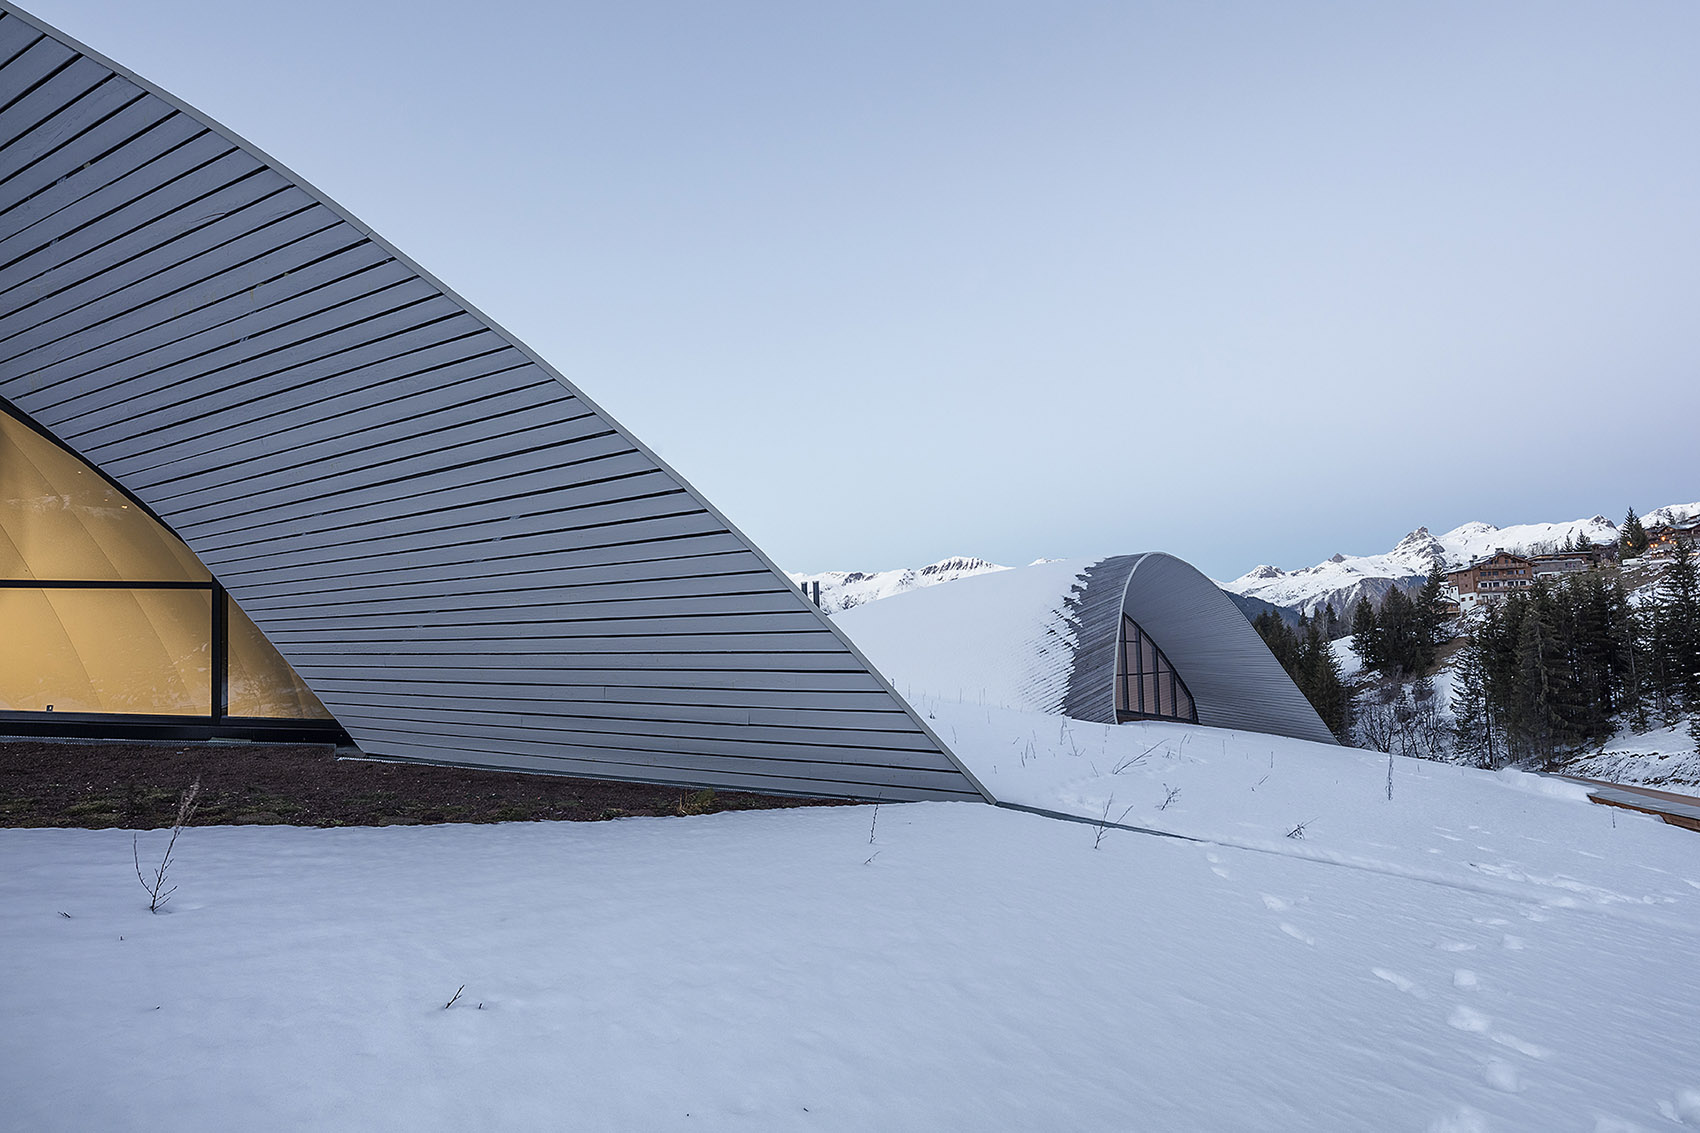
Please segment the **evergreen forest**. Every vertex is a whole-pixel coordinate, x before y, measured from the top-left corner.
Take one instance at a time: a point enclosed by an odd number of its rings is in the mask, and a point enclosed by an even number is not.
[[[1346,625],[1329,606],[1293,626],[1271,611],[1258,616],[1253,623],[1281,664],[1341,742],[1428,758],[1450,759],[1490,768],[1516,764],[1549,766],[1572,752],[1609,739],[1623,722],[1639,732],[1689,719],[1690,736],[1700,750],[1700,569],[1692,546],[1679,542],[1654,588],[1633,601],[1616,574],[1593,569],[1552,580],[1541,578],[1459,626],[1442,599],[1445,577],[1437,566],[1415,593],[1395,587],[1377,604],[1360,599]],[[1327,642],[1348,633],[1368,675],[1355,699]],[[1449,719],[1435,693],[1433,676],[1449,660],[1454,674]],[[1639,523],[1626,528],[1625,552],[1646,549]]]

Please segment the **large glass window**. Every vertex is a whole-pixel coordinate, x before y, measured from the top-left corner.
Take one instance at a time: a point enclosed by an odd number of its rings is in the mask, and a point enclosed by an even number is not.
[[[1168,719],[1197,723],[1196,708],[1191,694],[1162,651],[1134,620],[1124,615],[1121,626],[1116,687],[1116,707],[1119,720],[1146,719]]]
[[[315,695],[240,608],[227,598],[227,714],[238,717],[328,719],[330,715]]]
[[[0,713],[56,713],[201,719],[212,725],[233,718],[330,721],[330,713],[180,539],[92,467],[0,405]]]
[[[0,706],[14,711],[206,716],[212,712],[211,593],[201,589],[30,588],[0,587],[0,626],[4,626],[4,645],[0,649]]]

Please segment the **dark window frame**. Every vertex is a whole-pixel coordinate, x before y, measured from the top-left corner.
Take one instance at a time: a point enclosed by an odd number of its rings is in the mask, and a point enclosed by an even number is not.
[[[0,734],[40,737],[186,739],[218,738],[302,742],[352,743],[346,732],[336,720],[233,716],[229,714],[229,595],[209,570],[208,581],[171,580],[159,581],[35,579],[0,578],[0,589],[43,590],[66,589],[143,591],[160,590],[206,591],[210,593],[210,711],[206,714],[107,713],[0,710]],[[0,412],[10,416],[81,463],[180,542],[187,544],[158,514],[10,401],[0,396]]]
[[[1118,627],[1117,666],[1115,685],[1117,723],[1139,720],[1157,720],[1198,724],[1197,702],[1190,689],[1160,646],[1133,618],[1124,612]],[[1183,697],[1187,708],[1187,714],[1160,711],[1167,692],[1167,703],[1178,706]],[[1149,672],[1144,667],[1141,645],[1148,648],[1155,662]],[[1145,691],[1148,681],[1152,690],[1151,703],[1146,704]]]

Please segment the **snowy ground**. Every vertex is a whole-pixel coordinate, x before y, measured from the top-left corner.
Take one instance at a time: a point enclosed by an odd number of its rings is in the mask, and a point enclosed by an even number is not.
[[[1566,773],[1618,783],[1672,788],[1680,792],[1695,793],[1693,788],[1700,787],[1700,757],[1686,723],[1673,727],[1656,728],[1640,735],[1625,726],[1598,750],[1575,758],[1566,764]]]
[[[1390,803],[1385,756],[1159,723],[1103,728],[979,705],[928,703],[935,724],[1008,799],[1096,816],[1113,794],[1110,817],[1214,841],[1154,837],[964,803],[859,807],[597,823],[359,829],[197,828],[184,833],[172,912],[151,917],[132,871],[130,837],[121,831],[0,830],[1,1090],[11,1128],[688,1129],[1659,1130],[1700,1119],[1700,836],[1585,802],[1566,784],[1396,760]]]

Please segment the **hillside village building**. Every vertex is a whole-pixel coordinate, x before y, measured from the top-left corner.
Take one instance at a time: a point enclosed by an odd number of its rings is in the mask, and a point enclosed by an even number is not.
[[[1648,544],[1646,555],[1653,557],[1667,557],[1674,553],[1678,543],[1683,543],[1691,547],[1700,542],[1700,517],[1683,523],[1657,525],[1648,529]]]
[[[1581,549],[1540,553],[1530,555],[1536,577],[1555,577],[1584,572],[1595,569],[1614,568],[1617,552],[1615,544],[1587,546]]]
[[[1447,573],[1443,596],[1454,601],[1461,612],[1469,612],[1484,604],[1499,604],[1511,595],[1526,590],[1538,580],[1556,581],[1567,576],[1602,569],[1616,570],[1614,545],[1595,545],[1573,550],[1521,555],[1499,549],[1459,570]]]
[[[1524,590],[1533,584],[1535,576],[1535,562],[1529,558],[1502,550],[1497,550],[1491,555],[1478,560],[1459,570],[1447,573],[1446,595],[1456,600],[1463,611],[1468,612],[1482,603],[1499,603],[1513,593]]]
[[[990,797],[925,720],[776,566],[692,487],[544,361],[286,168],[197,112],[12,6],[0,6],[0,589],[0,730],[11,734],[348,739],[382,759],[848,798],[976,800]],[[1093,568],[1119,575],[1094,588],[1093,631],[1079,639],[1091,720],[1154,716],[1328,738],[1248,624],[1212,585],[1205,600],[1189,567],[1144,555]]]

